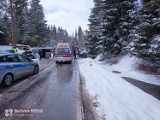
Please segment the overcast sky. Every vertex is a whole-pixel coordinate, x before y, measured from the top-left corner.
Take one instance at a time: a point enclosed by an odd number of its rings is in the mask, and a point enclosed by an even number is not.
[[[88,28],[87,24],[89,23],[88,20],[90,14],[90,10],[93,6],[93,0],[59,0],[41,0],[41,3],[44,9],[46,19],[48,24],[51,25],[61,26],[62,28],[67,30],[70,35],[73,33],[74,33],[75,30],[79,25],[83,28],[81,29],[86,29]]]

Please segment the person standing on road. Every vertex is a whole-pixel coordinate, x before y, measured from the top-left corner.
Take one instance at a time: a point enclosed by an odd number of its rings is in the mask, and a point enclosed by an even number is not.
[[[75,59],[79,58],[78,57],[79,52],[78,47],[74,47],[73,50],[73,54]]]
[[[42,57],[42,51],[40,49],[39,51],[40,61]]]
[[[79,55],[79,50],[77,46],[75,50],[76,54],[76,59],[78,59]]]
[[[14,45],[12,49],[15,54],[17,51],[17,49]]]
[[[76,47],[73,47],[73,52],[72,50],[73,54],[75,60],[76,58]]]
[[[56,49],[54,47],[53,52],[53,58],[54,58],[56,53]]]
[[[74,59],[77,59],[78,57],[78,48],[76,47],[74,47],[73,50]]]

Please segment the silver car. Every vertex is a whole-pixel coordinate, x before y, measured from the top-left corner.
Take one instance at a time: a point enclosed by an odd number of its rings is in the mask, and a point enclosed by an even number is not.
[[[12,54],[0,54],[0,84],[2,84],[7,87],[8,86],[10,86],[14,80],[18,79],[27,75],[33,74],[37,74],[39,71],[39,67],[38,63],[37,63],[23,55],[19,54],[14,54],[10,53]]]

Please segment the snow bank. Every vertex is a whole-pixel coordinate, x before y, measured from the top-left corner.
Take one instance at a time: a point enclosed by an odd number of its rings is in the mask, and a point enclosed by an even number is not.
[[[31,60],[35,61],[33,62],[40,63],[40,59],[38,58],[36,58]]]
[[[104,68],[111,72],[113,71],[117,71],[121,72],[121,74],[117,74],[117,76],[124,77],[128,77],[141,81],[152,84],[156,85],[160,85],[160,79],[157,77],[153,75],[146,74],[143,72],[138,70],[137,67],[142,61],[139,59],[133,56],[134,57],[131,57],[127,55],[125,56],[116,64],[109,65],[109,64],[102,65],[102,67],[106,67]],[[100,63],[105,64],[102,62],[97,61],[100,59],[98,57],[96,60],[97,63]]]
[[[103,65],[98,63],[94,60],[88,58],[86,59],[82,59],[78,61],[79,64],[80,74],[85,78],[86,82],[86,87],[88,91],[93,98],[97,97],[97,102],[99,102],[99,107],[96,108],[97,111],[100,119],[105,115],[106,120],[159,120],[160,118],[160,101],[149,95],[131,84],[122,79],[121,77],[116,75],[109,70],[106,69],[106,67],[101,67],[105,65]],[[129,64],[126,59],[126,62],[122,60],[121,63],[125,62],[125,63],[129,65]],[[119,64],[119,67],[124,67],[123,64]],[[128,69],[130,68],[129,66]]]

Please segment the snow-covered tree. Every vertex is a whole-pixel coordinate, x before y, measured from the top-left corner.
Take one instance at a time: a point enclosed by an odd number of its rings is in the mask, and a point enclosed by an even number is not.
[[[22,4],[21,9],[21,13],[18,18],[17,25],[17,42],[22,44],[26,44],[29,43],[31,38],[29,34],[30,29],[29,18],[29,13],[28,9],[27,2],[26,0],[23,0],[21,4]]]
[[[0,0],[0,19],[3,15],[4,11],[6,11],[6,0]]]
[[[138,33],[138,38],[135,42],[134,47],[135,45],[135,51],[137,56],[144,59],[151,61],[157,62],[160,61],[160,44],[159,40],[160,30],[160,3],[158,4],[159,3],[155,0],[145,3],[139,12],[140,16],[140,25],[138,26],[139,30],[138,28],[139,35]]]
[[[84,42],[84,37],[83,32],[81,26],[79,26],[78,29],[78,46],[80,47],[84,47],[85,43]]]
[[[1,30],[0,35],[1,33],[0,37],[1,35],[0,40],[0,44],[9,44],[11,41],[10,42],[11,38],[11,31],[10,26],[11,28],[10,23],[10,21],[8,16],[6,15],[8,14],[3,14],[5,15],[1,18],[3,19],[0,19],[0,32]]]
[[[134,0],[128,0],[130,1],[122,0],[95,0],[95,5],[91,12],[91,14],[89,19],[90,23],[89,25],[90,31],[88,39],[88,41],[92,41],[88,43],[90,47],[94,47],[91,49],[97,49],[94,51],[98,51],[102,53],[107,56],[110,56],[118,54],[123,50],[123,48],[127,46],[128,41],[129,31],[131,28],[132,19],[129,14],[131,10],[134,6]]]
[[[31,40],[32,45],[35,46],[41,46],[45,43],[43,42],[47,42],[49,34],[49,32],[47,28],[46,20],[45,20],[43,8],[41,4],[40,5],[40,0],[31,0],[31,4],[30,2],[31,6],[29,7],[31,7],[29,11],[29,19],[30,23],[29,23],[31,27],[30,35],[32,39]]]
[[[103,7],[105,0],[104,1],[102,0],[94,0],[94,6],[91,10],[91,14],[89,18],[89,23],[90,21],[89,27],[89,31],[90,29],[88,36],[88,46],[90,50],[90,52],[94,53],[95,54],[99,53],[103,50],[101,49],[102,47],[102,41],[100,40],[102,32],[101,30],[102,26],[102,24],[100,23],[102,23],[104,19],[103,18],[104,16]]]

